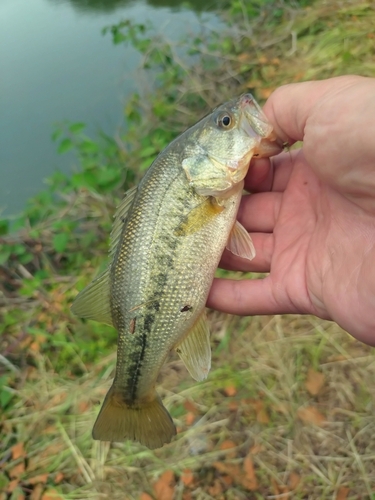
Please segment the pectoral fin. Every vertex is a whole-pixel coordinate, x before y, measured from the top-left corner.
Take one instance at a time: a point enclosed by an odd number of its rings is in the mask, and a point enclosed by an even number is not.
[[[182,236],[195,233],[202,228],[214,217],[221,213],[225,208],[218,204],[214,198],[208,197],[201,203],[188,213],[186,217],[183,218],[181,222],[177,227],[175,231],[178,236]]]
[[[226,247],[229,251],[236,255],[246,259],[251,260],[255,257],[256,253],[255,247],[250,236],[244,227],[237,221],[236,221],[231,231]]]
[[[79,317],[93,320],[113,326],[110,307],[110,296],[109,273],[109,269],[108,269],[100,275],[76,296],[71,309],[74,314]]]
[[[176,346],[176,351],[185,365],[190,374],[195,380],[200,381],[204,380],[206,378],[211,367],[211,357],[210,334],[205,313],[204,311],[198,319],[189,333],[180,344]]]

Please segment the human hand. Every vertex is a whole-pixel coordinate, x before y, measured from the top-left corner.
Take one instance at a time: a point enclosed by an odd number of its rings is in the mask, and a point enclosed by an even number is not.
[[[345,76],[322,81],[287,85],[276,90],[265,104],[264,111],[273,125],[278,136],[291,144],[303,139],[302,148],[289,153],[285,152],[271,159],[256,160],[251,164],[245,186],[253,194],[244,196],[238,214],[239,221],[251,234],[257,253],[253,261],[247,261],[227,252],[222,257],[221,265],[224,269],[269,273],[266,278],[255,280],[233,280],[215,279],[208,300],[208,306],[225,312],[242,315],[299,313],[310,314],[334,321],[358,339],[375,346],[375,79],[352,76]]]

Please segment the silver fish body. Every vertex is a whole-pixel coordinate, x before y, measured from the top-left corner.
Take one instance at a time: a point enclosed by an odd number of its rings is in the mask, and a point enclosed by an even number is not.
[[[129,192],[117,211],[111,237],[111,262],[107,270],[77,296],[72,308],[76,315],[112,324],[118,331],[118,341],[116,375],[94,426],[93,435],[95,439],[113,441],[136,440],[151,448],[159,447],[170,441],[176,431],[172,419],[155,391],[157,376],[170,351],[175,348],[194,379],[201,380],[207,376],[211,363],[208,327],[205,318],[204,308],[216,269],[225,246],[233,252],[246,258],[253,258],[254,250],[250,237],[236,220],[245,175],[252,155],[267,156],[279,152],[281,148],[259,107],[251,96],[247,94],[222,105],[172,142],[156,159],[138,186]]]

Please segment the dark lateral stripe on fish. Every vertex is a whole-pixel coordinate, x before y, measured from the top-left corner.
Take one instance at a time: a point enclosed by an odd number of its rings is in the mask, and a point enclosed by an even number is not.
[[[137,339],[140,349],[134,352],[132,358],[132,365],[129,370],[130,375],[127,381],[127,388],[129,389],[130,397],[127,403],[131,405],[137,398],[137,393],[139,378],[141,374],[142,364],[147,346],[147,335],[151,333],[154,322],[155,322],[156,314],[160,307],[160,302],[156,299],[152,304],[153,311],[146,314],[143,319],[143,333],[139,335]]]
[[[140,346],[140,350],[135,352],[135,356],[132,357],[133,359],[134,372],[128,377],[127,385],[130,389],[130,398],[126,400],[126,404],[132,405],[136,399],[137,390],[138,386],[138,382],[142,366],[142,363],[147,345],[147,333],[142,333],[137,339]],[[130,372],[133,371],[131,366]]]

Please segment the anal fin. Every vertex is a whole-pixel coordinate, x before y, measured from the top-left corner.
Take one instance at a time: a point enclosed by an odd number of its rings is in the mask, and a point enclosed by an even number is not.
[[[186,337],[177,345],[175,349],[192,377],[199,382],[206,378],[211,367],[211,357],[210,334],[205,312],[204,310]]]

